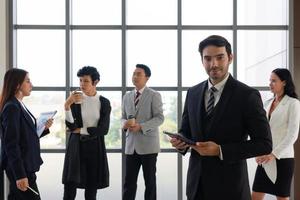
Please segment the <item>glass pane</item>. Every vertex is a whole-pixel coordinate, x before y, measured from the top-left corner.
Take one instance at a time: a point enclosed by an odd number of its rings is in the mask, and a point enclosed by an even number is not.
[[[100,75],[100,83],[96,86],[121,86],[121,46],[121,31],[117,30],[82,30],[78,31],[73,31],[73,64],[73,71],[71,75],[73,83],[71,84],[74,86],[79,86],[79,80],[76,74],[79,68],[88,65],[96,67],[99,71]]]
[[[65,62],[66,58],[65,53],[65,32],[62,30],[17,30],[17,66],[26,70],[30,73],[30,77],[32,81],[34,86],[65,86]]]
[[[121,133],[122,135],[120,119],[121,119],[121,100],[122,102],[121,92],[103,91],[98,92],[105,97],[108,98],[111,104],[112,109],[110,117],[110,124],[109,133],[105,136],[105,140],[106,148],[111,148],[116,149],[116,148],[120,149],[121,147]]]
[[[158,154],[157,165],[157,171],[156,175],[157,179],[157,199],[170,200],[176,200],[177,198],[177,169],[178,171],[177,162],[177,153],[160,153]],[[144,199],[144,190],[145,192],[144,180],[142,171],[141,167],[140,172],[138,178],[136,199]]]
[[[240,81],[244,82],[249,85],[254,86],[269,86],[269,78],[272,70],[279,67],[283,68],[287,68],[288,51],[287,47],[288,35],[287,31],[267,31],[251,30],[249,31],[238,31],[237,50],[238,53],[237,58],[238,65],[237,70],[237,76]]]
[[[57,112],[54,118],[54,122],[50,129],[50,134],[40,139],[41,148],[45,149],[50,148],[60,148],[64,149],[65,147],[65,118],[64,108],[65,96],[65,92],[41,91],[33,91],[29,97],[24,98],[24,102],[32,114],[33,114],[37,119],[41,112],[47,112],[57,110]]]
[[[132,25],[173,25],[177,24],[177,1],[175,0],[129,0],[131,1],[126,1],[127,5],[127,24]]]
[[[172,30],[139,30],[137,31],[128,31],[128,39],[127,46],[128,50],[127,71],[128,69],[127,78],[127,83],[129,86],[133,86],[132,81],[132,75],[134,70],[137,63],[145,64],[150,67],[152,74],[147,84],[149,86],[177,86],[177,32]]]
[[[182,2],[182,24],[185,25],[232,25],[233,23],[233,1],[231,0],[208,0],[210,1],[204,0],[191,0],[185,1],[187,0],[183,1]]]
[[[40,1],[42,0],[22,0],[20,1],[15,1],[17,4],[17,23],[20,24],[42,25],[61,25],[65,24],[65,1],[59,0],[46,0]]]
[[[238,10],[237,20],[239,25],[287,25],[288,23],[288,0],[243,0],[241,1],[237,1],[237,12]]]
[[[198,47],[200,42],[204,39],[210,35],[220,35],[224,37],[232,44],[233,39],[232,38],[232,31],[223,31],[219,30],[213,31],[201,31],[189,30],[187,31],[183,31],[182,34],[182,85],[186,87],[192,86],[197,84],[207,79],[208,77],[202,64],[200,53],[198,51]],[[229,70],[232,74],[232,64],[229,69]]]
[[[269,91],[260,91],[260,94],[263,102],[264,102],[270,99],[275,95]]]
[[[42,156],[44,163],[41,167],[40,171],[37,174],[38,179],[37,180],[42,200],[62,199],[63,195],[63,184],[61,183],[63,166],[64,159],[65,153],[53,153],[49,154],[44,153]],[[110,173],[110,186],[104,189],[98,190],[97,195],[97,199],[121,199],[121,154],[113,153],[109,153],[111,154],[107,154],[108,158],[109,167]],[[84,190],[78,188],[77,192],[76,199],[84,199]]]
[[[160,137],[160,144],[161,148],[172,148],[170,142],[169,143],[170,138],[166,135],[162,133],[165,130],[171,132],[177,132],[177,92],[175,91],[159,91],[162,96],[163,106],[164,114],[165,120],[164,118],[164,123],[159,127]]]
[[[85,1],[79,0],[73,0],[72,3],[73,12],[72,10],[73,18],[73,24],[80,25],[120,25],[121,23],[121,0],[83,0]]]

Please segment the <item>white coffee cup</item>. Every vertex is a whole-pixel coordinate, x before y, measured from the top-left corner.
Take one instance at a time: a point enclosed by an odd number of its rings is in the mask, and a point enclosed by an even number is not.
[[[83,95],[82,91],[74,91],[74,94],[73,92],[75,100],[75,104],[82,104]]]

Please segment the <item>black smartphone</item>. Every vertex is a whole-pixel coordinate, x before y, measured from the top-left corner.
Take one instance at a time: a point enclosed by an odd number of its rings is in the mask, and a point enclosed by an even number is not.
[[[163,131],[163,133],[169,136],[169,137],[178,139],[184,142],[189,145],[196,145],[196,142],[190,139],[189,139],[178,133],[173,133],[165,131]]]

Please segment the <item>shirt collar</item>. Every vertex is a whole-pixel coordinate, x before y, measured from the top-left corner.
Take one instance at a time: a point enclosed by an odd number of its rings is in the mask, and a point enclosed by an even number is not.
[[[146,86],[143,87],[143,88],[139,90],[135,89],[135,94],[136,94],[138,90],[140,94],[142,94]]]
[[[212,84],[208,78],[208,89],[209,91],[211,87],[215,87],[218,91],[222,91],[229,77],[230,73],[228,73],[226,77],[220,82],[215,85],[212,85]]]

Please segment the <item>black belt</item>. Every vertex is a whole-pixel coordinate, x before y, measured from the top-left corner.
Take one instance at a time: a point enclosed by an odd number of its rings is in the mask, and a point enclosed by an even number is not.
[[[99,137],[95,136],[85,135],[80,135],[80,141],[84,142],[88,141],[95,140]]]

